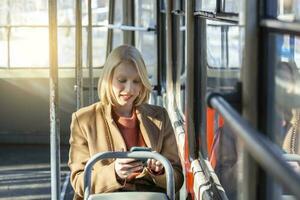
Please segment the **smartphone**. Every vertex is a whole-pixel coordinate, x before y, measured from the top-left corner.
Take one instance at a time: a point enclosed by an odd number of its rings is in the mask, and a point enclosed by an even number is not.
[[[137,146],[133,147],[130,149],[131,152],[136,151],[147,151],[151,152],[153,150],[151,148],[147,147],[135,147]],[[144,164],[142,165],[147,165],[147,162],[148,158],[139,158],[138,160],[142,162]]]

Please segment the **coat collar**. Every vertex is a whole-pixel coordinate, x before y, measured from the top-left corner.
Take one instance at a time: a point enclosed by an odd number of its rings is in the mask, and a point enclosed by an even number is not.
[[[151,109],[147,109],[146,105],[142,104],[142,105],[136,107],[136,111],[138,122],[139,120],[139,125],[141,133],[147,146],[147,147],[151,147],[154,151],[156,149],[157,143],[157,138],[155,138],[154,134],[151,133],[152,129],[151,126],[152,122],[151,119],[156,117],[157,114],[158,113]],[[110,104],[106,105],[100,103],[102,108],[105,119],[108,123],[108,124],[113,142],[113,149],[116,151],[123,149],[126,149],[126,145],[124,140],[116,124],[113,119],[112,114],[112,107]]]

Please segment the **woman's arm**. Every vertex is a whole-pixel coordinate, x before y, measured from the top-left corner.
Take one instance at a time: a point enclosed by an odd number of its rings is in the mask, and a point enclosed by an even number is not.
[[[70,128],[71,129],[70,142],[69,162],[68,162],[71,172],[70,180],[71,178],[71,183],[76,194],[82,197],[84,192],[83,191],[83,176],[84,168],[87,162],[90,158],[89,143],[87,138],[86,133],[81,127],[76,113],[72,114],[72,120]],[[97,162],[94,166],[94,169],[92,173],[92,193],[100,193],[113,191],[118,189],[122,187],[122,186],[117,180],[114,168],[114,163],[116,162],[112,162],[105,165],[101,165]]]
[[[164,109],[163,116],[164,116],[162,128],[163,139],[162,148],[160,154],[167,158],[171,163],[173,167],[175,184],[175,190],[178,191],[181,187],[183,183],[183,177],[181,164],[178,152],[176,139],[175,136],[173,128],[167,112],[164,108],[163,111]],[[159,187],[166,188],[166,176],[164,172],[162,175],[155,175],[150,172],[149,172],[153,179],[153,180]]]

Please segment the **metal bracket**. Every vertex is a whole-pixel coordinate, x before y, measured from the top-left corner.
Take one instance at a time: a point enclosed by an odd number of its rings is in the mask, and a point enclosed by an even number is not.
[[[242,84],[241,82],[237,82],[235,86],[235,90],[231,92],[222,93],[218,92],[214,92],[214,91],[207,93],[206,98],[207,107],[212,108],[211,102],[210,104],[212,98],[216,96],[221,96],[232,106],[238,110],[240,110],[242,101]]]

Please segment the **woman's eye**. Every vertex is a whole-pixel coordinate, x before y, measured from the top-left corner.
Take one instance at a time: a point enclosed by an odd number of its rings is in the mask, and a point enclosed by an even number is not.
[[[127,81],[124,79],[119,79],[117,80],[121,83],[125,83]]]
[[[142,81],[139,80],[135,80],[132,82],[136,83],[140,83]]]

